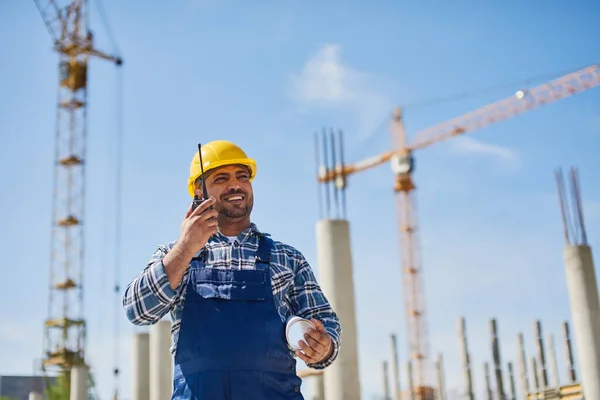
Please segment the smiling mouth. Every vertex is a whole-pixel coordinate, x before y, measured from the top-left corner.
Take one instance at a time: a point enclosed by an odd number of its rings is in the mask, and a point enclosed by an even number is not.
[[[239,202],[243,200],[244,200],[245,197],[242,195],[235,194],[237,195],[233,195],[225,197],[225,201],[230,202]]]

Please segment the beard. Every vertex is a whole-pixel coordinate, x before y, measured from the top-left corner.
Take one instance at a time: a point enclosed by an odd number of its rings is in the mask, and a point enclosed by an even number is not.
[[[215,207],[218,212],[220,218],[224,218],[231,221],[239,221],[249,216],[253,208],[253,195],[249,195],[245,192],[241,190],[237,190],[235,191],[231,191],[221,196],[220,200],[215,203]],[[239,204],[231,203],[224,199],[234,194],[238,194],[244,196],[244,200]]]

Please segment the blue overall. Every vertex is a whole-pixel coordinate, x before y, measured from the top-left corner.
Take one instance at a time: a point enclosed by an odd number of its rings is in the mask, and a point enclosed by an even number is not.
[[[291,355],[285,339],[285,326],[276,310],[271,285],[269,262],[273,241],[261,234],[256,255],[256,270],[227,270],[205,267],[206,252],[191,262],[175,358],[173,400],[304,400],[300,390],[301,380],[296,374],[296,361]]]

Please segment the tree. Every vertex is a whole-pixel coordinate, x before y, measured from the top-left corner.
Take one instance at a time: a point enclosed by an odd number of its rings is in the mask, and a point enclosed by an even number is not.
[[[45,397],[49,400],[69,400],[69,380],[65,374],[61,374],[56,377],[54,384],[47,387],[45,393]]]

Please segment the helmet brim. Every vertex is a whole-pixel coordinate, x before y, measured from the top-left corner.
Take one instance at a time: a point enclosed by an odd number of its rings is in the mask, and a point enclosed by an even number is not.
[[[205,174],[216,169],[224,166],[235,165],[241,165],[245,166],[249,169],[250,173],[249,181],[252,182],[256,175],[256,171],[257,169],[255,160],[250,158],[242,158],[240,159],[236,159],[224,160],[210,163],[210,166],[204,169]],[[196,174],[189,177],[188,182],[188,190],[191,197],[195,196],[194,195],[195,189],[195,181],[202,175],[200,172]]]

